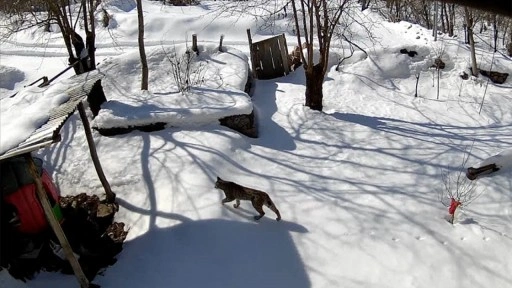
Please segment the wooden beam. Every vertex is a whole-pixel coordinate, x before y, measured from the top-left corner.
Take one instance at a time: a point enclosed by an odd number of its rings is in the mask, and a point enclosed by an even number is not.
[[[80,101],[77,107],[83,124],[90,152],[91,157],[93,161],[96,171],[105,191],[106,195],[106,199],[107,203],[114,203],[116,195],[112,191],[108,181],[107,180],[104,173],[100,162],[97,153],[89,122],[82,102]]]
[[[52,208],[47,195],[43,187],[42,181],[40,176],[37,172],[37,169],[32,157],[29,153],[24,155],[27,162],[29,170],[35,182],[36,188],[36,192],[40,202],[43,208],[46,218],[58,239],[67,259],[69,262],[79,283],[82,288],[89,288],[89,282],[72,250],[72,249],[58,221],[53,213]]]
[[[285,34],[283,33],[279,39],[281,55],[284,67],[285,76],[286,74],[287,76],[290,72],[289,54]]]
[[[253,50],[253,44],[250,29],[246,29],[247,33],[249,45],[250,50],[251,66],[251,67],[253,78],[257,78],[257,74],[255,69],[256,65],[254,62],[256,61],[255,57],[255,53]]]

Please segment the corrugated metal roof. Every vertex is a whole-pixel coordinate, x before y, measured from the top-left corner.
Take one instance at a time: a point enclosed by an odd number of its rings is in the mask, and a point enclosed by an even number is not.
[[[79,102],[86,98],[95,83],[105,76],[105,75],[97,71],[93,71],[86,74],[78,75],[71,77],[70,80],[78,80],[76,81],[71,81],[70,87],[66,92],[70,97],[66,102],[54,108],[50,111],[50,115],[48,121],[36,130],[24,141],[16,147],[9,150],[0,156],[0,160],[6,159],[18,155],[30,152],[52,144],[61,140],[60,134],[60,130],[66,121],[75,111]]]

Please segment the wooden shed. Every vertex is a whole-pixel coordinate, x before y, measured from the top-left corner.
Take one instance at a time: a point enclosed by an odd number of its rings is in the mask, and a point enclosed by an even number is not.
[[[286,40],[284,34],[253,43],[252,40],[249,28],[247,32],[249,40],[252,68],[254,77],[258,79],[270,79],[284,76],[290,74],[290,67],[288,59],[288,50]]]

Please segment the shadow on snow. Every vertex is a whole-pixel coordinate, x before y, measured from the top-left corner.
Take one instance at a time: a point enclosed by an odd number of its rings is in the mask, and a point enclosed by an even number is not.
[[[208,287],[212,288],[237,287],[255,288],[260,287],[284,287],[305,288],[311,285],[298,252],[288,230],[304,233],[307,231],[303,226],[287,222],[276,222],[270,219],[262,219],[262,224],[214,219],[210,220],[189,221],[167,228],[157,228],[127,243],[116,264],[107,270],[108,283],[102,283],[103,277],[96,277],[97,284],[113,287],[146,287],[150,282],[152,287],[180,287],[199,288]]]

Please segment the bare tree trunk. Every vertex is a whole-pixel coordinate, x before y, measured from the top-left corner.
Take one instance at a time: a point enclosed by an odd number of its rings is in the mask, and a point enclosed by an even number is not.
[[[95,70],[96,68],[95,51],[96,51],[95,42],[95,20],[94,13],[95,7],[94,0],[89,0],[89,11],[88,11],[90,22],[90,30],[86,30],[86,49],[88,50],[89,60],[89,69],[91,70]]]
[[[331,40],[336,27],[339,24],[341,16],[349,2],[348,0],[341,1],[341,5],[337,6],[329,6],[328,0],[307,1],[291,0],[295,27],[301,58],[305,72],[306,80],[305,105],[311,109],[321,111],[323,108],[323,85],[324,77],[326,73]],[[318,63],[314,64],[314,41],[316,41],[320,54]],[[305,44],[302,44],[301,31],[304,33]],[[308,54],[304,56],[304,45]]]
[[[456,5],[452,4],[448,6],[449,22],[448,21],[449,28],[449,32],[448,32],[450,37],[454,36],[455,15],[455,6]]]
[[[464,32],[464,37],[465,35],[464,42],[465,44],[469,44],[468,35],[467,28],[467,24],[465,23],[463,24]]]
[[[88,120],[83,103],[79,101],[77,108],[83,124],[87,142],[88,144],[89,150],[95,169],[106,194],[106,203],[115,203],[116,194],[112,191],[109,183],[107,180],[102,168],[97,152],[94,140],[92,134],[89,121]]]
[[[433,33],[434,41],[437,41],[437,37],[438,21],[438,3],[436,0],[434,3],[435,6],[434,11],[434,16]]]
[[[86,38],[85,43],[83,46],[84,52],[77,56],[81,59],[83,67],[83,72],[91,71],[95,69],[95,65],[94,63],[95,59],[94,54],[94,38],[93,33],[89,28],[89,19],[93,32],[94,30],[94,21],[95,21],[94,17],[92,10],[88,10],[87,5],[87,0],[82,0],[81,3],[82,8],[81,9],[83,14],[84,28],[86,34]],[[79,40],[83,43],[81,36]],[[79,53],[77,50],[77,54]]]
[[[309,107],[313,110],[322,111],[323,107],[323,92],[322,90],[324,78],[324,71],[323,73],[324,68],[322,64],[317,64],[313,66],[312,65],[312,69],[308,69],[305,74],[306,80],[305,105]]]
[[[72,47],[70,30],[71,28],[70,24],[67,18],[65,8],[60,9],[54,2],[50,2],[48,8],[50,13],[54,14],[64,40],[65,44],[69,57],[68,61],[70,65],[76,62],[77,60],[73,53]],[[75,73],[78,74],[78,70],[77,72],[75,68]]]
[[[441,16],[440,14],[441,19],[442,29],[442,33],[446,33],[447,32],[447,28],[446,30],[447,25],[445,25],[445,17],[447,20],[446,13],[446,5],[447,4],[443,3],[441,5]]]
[[[506,37],[508,30],[508,29],[511,24],[511,22],[507,22],[509,21],[505,22],[502,37],[502,45],[505,46],[506,44]],[[512,36],[512,33],[511,34]]]
[[[144,43],[144,19],[142,7],[142,0],[137,0],[138,26],[138,41],[140,57],[141,59],[142,71],[141,90],[148,90],[148,67]]]
[[[367,9],[368,7],[369,9],[370,1],[372,0],[362,0],[360,1],[361,5],[361,11],[363,11]]]
[[[82,37],[75,31],[71,28],[69,28],[69,34],[71,39],[71,43],[74,47],[77,58],[76,59],[81,63],[78,65],[74,66],[76,74],[78,75],[86,72],[89,71],[88,67],[87,58],[82,56],[84,55],[81,53],[85,53],[85,44]]]
[[[428,29],[430,29],[432,26],[430,20],[430,9],[428,8],[428,4],[425,3],[423,6],[423,11],[427,28]]]
[[[510,41],[507,46],[508,55],[511,56],[512,56],[512,28],[510,33],[509,31],[510,37]],[[512,22],[508,22],[511,24],[512,24]]]
[[[396,10],[395,22],[399,22],[401,20],[400,13],[401,15],[400,6],[400,1],[396,0],[395,0]]]
[[[498,38],[499,35],[498,30],[497,16],[495,13],[493,16],[493,20],[494,40],[494,52],[497,52],[497,48]]]
[[[508,43],[506,48],[507,48],[508,55],[511,56],[512,56],[512,30],[510,33],[509,31],[510,37],[510,42]]]
[[[79,61],[81,63],[73,66],[76,75],[95,69],[90,66],[88,58],[83,56],[88,52],[85,49],[86,45],[81,37],[74,29],[70,18],[66,9],[69,5],[69,2],[60,2],[48,1],[48,11],[53,14],[61,31],[69,57],[69,64],[72,65]],[[83,10],[86,29],[88,29],[87,12]],[[74,47],[75,53],[72,52]]]
[[[466,21],[467,27],[467,32],[469,40],[471,56],[471,71],[472,75],[476,77],[478,76],[478,72],[476,59],[475,46],[473,34],[473,20],[468,8],[464,7]]]
[[[61,20],[58,18],[57,17],[57,22],[65,43],[66,48],[69,56],[70,56],[68,60],[70,65],[74,63],[76,60],[74,57],[74,55],[72,49],[72,45],[70,39],[69,31],[67,27],[65,27]]]

